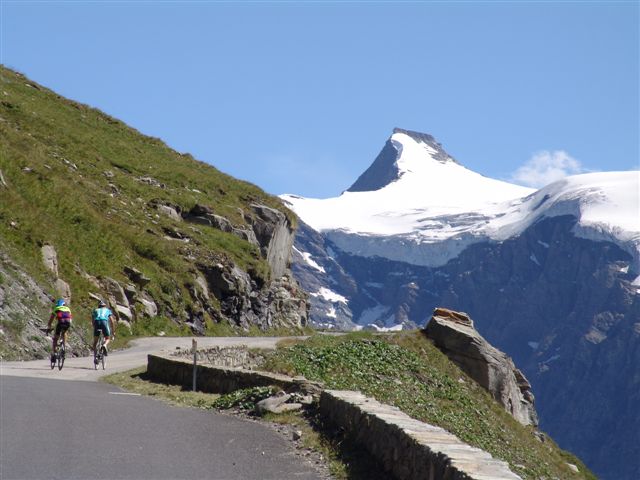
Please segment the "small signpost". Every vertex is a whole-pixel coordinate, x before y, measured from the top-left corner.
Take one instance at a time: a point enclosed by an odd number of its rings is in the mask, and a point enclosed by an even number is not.
[[[196,389],[197,369],[197,343],[196,339],[192,340],[193,362],[193,380],[192,389],[195,393]]]

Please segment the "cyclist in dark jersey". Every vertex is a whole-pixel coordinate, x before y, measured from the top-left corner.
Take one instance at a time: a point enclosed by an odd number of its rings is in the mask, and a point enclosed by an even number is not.
[[[50,332],[53,319],[57,320],[54,337],[53,338],[51,359],[54,361],[57,348],[58,337],[62,334],[66,345],[67,333],[72,321],[72,315],[64,299],[58,299],[49,319],[47,329]]]

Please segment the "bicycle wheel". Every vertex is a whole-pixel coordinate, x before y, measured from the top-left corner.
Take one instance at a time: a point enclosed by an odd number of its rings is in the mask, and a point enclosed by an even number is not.
[[[64,344],[62,344],[59,348],[57,354],[57,362],[58,368],[60,371],[63,367],[66,355],[66,353]]]
[[[104,352],[104,347],[103,345],[101,352],[101,362],[102,368],[104,371],[106,364],[105,366],[106,360],[106,356]]]
[[[96,349],[94,352],[94,368],[97,370],[99,362],[100,362],[100,356],[98,352],[98,347],[96,347]]]
[[[52,353],[52,355],[50,358],[50,363],[51,369],[54,369],[56,365],[57,358],[57,354],[53,355]]]
[[[104,343],[104,338],[101,332],[99,335],[98,341],[97,341],[94,353],[94,367],[97,371],[98,367],[98,366],[101,362],[102,358],[103,358],[102,347]]]

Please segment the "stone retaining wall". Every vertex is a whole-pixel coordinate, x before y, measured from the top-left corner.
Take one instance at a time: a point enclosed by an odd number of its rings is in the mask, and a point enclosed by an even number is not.
[[[198,349],[196,353],[198,363],[204,363],[215,366],[251,369],[258,367],[264,359],[264,355],[253,351],[244,346],[239,346],[225,347],[216,346],[204,349]],[[193,360],[193,354],[191,350],[182,350],[171,355],[174,357]]]
[[[510,470],[506,463],[492,458],[490,454],[466,444],[443,429],[413,419],[396,408],[382,404],[357,392],[325,390],[320,395],[320,414],[330,423],[340,428],[377,458],[393,478],[400,480],[522,480]],[[306,390],[317,385],[300,378],[292,378],[276,374],[232,368],[198,365],[197,376],[197,390],[224,394],[243,388],[274,385],[288,391]],[[185,359],[159,355],[148,355],[147,373],[153,381],[192,387],[193,364]]]
[[[370,452],[395,479],[404,480],[522,480],[519,476],[510,471],[507,463],[493,458],[490,454],[464,443],[446,430],[413,419],[395,407],[383,404],[358,392],[324,390],[320,398],[320,412],[330,423],[343,428],[345,433]]]
[[[288,391],[297,389],[302,382],[287,376],[264,372],[260,372],[227,367],[220,367],[197,364],[197,390],[213,393],[226,394],[239,389],[257,386],[276,386]],[[193,362],[182,358],[148,354],[147,374],[154,381],[182,386],[190,389],[192,385],[193,371]]]

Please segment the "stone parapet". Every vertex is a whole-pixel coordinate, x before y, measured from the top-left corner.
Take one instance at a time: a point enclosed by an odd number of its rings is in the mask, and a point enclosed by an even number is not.
[[[222,367],[203,365],[197,364],[197,390],[213,393],[225,394],[240,389],[261,386],[277,386],[284,390],[289,391],[298,389],[302,383],[290,377],[271,373],[246,370],[240,368]],[[154,381],[169,384],[180,385],[186,388],[191,388],[193,379],[193,362],[182,358],[148,354],[147,375]]]
[[[395,407],[383,404],[358,392],[325,390],[320,397],[320,412],[331,424],[343,428],[347,434],[379,460],[386,471],[399,480],[517,480],[521,478],[510,470],[506,462],[494,459],[490,454],[466,444],[444,429],[413,419]]]

